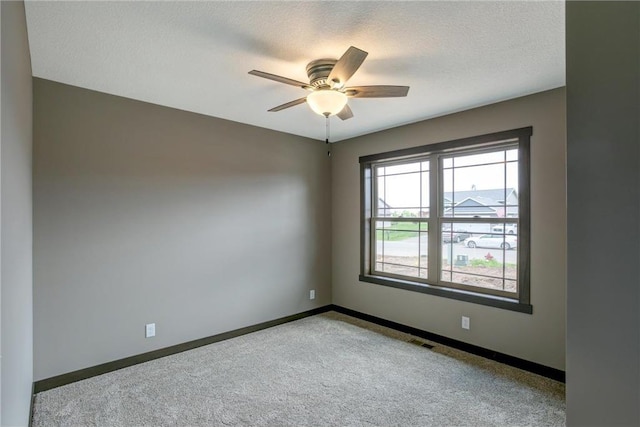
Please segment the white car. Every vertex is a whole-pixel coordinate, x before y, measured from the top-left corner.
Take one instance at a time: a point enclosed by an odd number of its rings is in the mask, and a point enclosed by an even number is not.
[[[502,225],[498,226],[494,226],[492,229],[492,233],[507,234],[508,234],[512,235],[517,234],[517,224],[512,224],[514,225],[507,225],[504,229]]]
[[[469,238],[464,241],[464,245],[470,248],[480,247],[481,248],[498,248],[508,250],[517,247],[517,238],[513,236],[509,235],[504,236],[500,235],[483,235],[479,236],[474,236]]]

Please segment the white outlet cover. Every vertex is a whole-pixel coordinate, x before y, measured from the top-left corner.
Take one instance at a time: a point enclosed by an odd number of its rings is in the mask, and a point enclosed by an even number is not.
[[[145,337],[147,338],[154,337],[155,335],[155,323],[145,324]]]
[[[310,290],[309,299],[311,300],[315,299],[315,290]]]
[[[470,318],[465,316],[462,316],[462,320],[461,327],[464,329],[470,329]]]

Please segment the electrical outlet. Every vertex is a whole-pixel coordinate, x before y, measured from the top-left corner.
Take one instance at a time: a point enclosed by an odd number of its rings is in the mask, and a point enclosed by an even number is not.
[[[465,316],[462,316],[461,328],[469,330],[470,328],[470,318]]]
[[[310,300],[314,300],[315,298],[315,290],[310,290],[309,294],[309,298]]]
[[[145,324],[145,337],[147,338],[154,337],[155,335],[155,323]]]

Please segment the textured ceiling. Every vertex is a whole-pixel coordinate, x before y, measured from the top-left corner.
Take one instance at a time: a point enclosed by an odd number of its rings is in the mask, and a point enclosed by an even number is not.
[[[308,82],[304,66],[311,60],[324,57],[339,58],[351,44],[370,53],[348,85],[410,85],[408,98],[349,99],[355,117],[347,121],[331,118],[331,141],[336,141],[565,85],[564,3],[560,1],[535,2],[211,2],[94,2],[26,1],[26,11],[34,76],[121,96],[322,140],[326,137],[324,118],[314,113],[304,104],[271,114],[267,109],[307,95],[304,90],[246,74],[252,68]]]

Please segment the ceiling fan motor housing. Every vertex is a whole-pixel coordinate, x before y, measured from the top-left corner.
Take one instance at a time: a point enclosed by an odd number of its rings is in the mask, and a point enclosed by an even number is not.
[[[306,66],[306,70],[310,81],[310,85],[316,88],[330,87],[329,82],[327,82],[327,78],[331,72],[338,60],[334,59],[323,58],[312,61]]]

